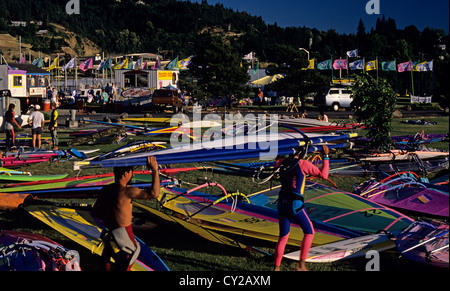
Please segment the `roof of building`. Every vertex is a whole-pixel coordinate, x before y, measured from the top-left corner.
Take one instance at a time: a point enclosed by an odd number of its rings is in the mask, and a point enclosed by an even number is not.
[[[19,70],[23,70],[27,72],[27,73],[44,74],[50,74],[49,72],[32,64],[26,63],[9,63],[9,65],[11,68],[15,68]]]

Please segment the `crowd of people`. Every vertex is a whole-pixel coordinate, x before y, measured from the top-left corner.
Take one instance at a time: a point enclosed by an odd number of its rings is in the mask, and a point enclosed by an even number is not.
[[[31,143],[34,150],[40,149],[42,146],[41,140],[42,134],[45,128],[45,124],[48,123],[48,129],[50,132],[52,140],[52,150],[58,150],[58,144],[57,129],[58,125],[57,121],[58,117],[58,103],[51,101],[51,109],[50,120],[45,120],[45,116],[41,111],[41,106],[38,104],[30,107],[31,112],[27,120],[28,125],[31,127],[31,132],[32,138]],[[21,129],[21,127],[16,120],[15,109],[15,104],[10,103],[4,117],[5,119],[6,147],[6,151],[17,151],[15,129]]]
[[[109,83],[100,90],[94,90],[93,88],[87,89],[86,103],[106,104],[110,103],[114,103],[114,99],[116,101],[117,89],[114,83]],[[78,90],[74,89],[69,93],[61,89],[58,91],[53,87],[47,87],[47,98],[53,102],[59,105],[67,104],[69,105],[73,105],[76,103],[76,99],[81,97]]]

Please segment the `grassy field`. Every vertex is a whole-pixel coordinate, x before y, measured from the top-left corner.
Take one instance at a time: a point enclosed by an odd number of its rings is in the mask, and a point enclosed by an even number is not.
[[[221,245],[207,241],[186,230],[171,223],[157,220],[136,209],[135,215],[156,222],[157,227],[150,230],[138,230],[134,233],[151,247],[173,271],[271,271],[273,266],[273,258],[259,253]],[[81,268],[86,271],[96,271],[101,270],[100,258],[92,254],[87,250],[76,244],[34,218],[23,210],[0,211],[0,229],[18,230],[42,234],[56,241],[69,248],[78,250],[81,255]],[[248,194],[270,187],[269,183],[259,185],[252,182],[251,178],[230,176],[216,173],[210,170],[203,170],[194,172],[178,174],[177,178],[190,183],[197,183],[197,179],[201,178],[220,183],[230,192],[238,191]],[[79,172],[73,170],[73,161],[56,163],[42,163],[23,167],[23,171],[28,171],[35,175],[67,173],[71,176],[105,173],[111,169],[90,169]],[[392,135],[414,134],[423,130],[427,133],[448,133],[449,119],[448,115],[440,117],[423,117],[428,120],[437,122],[437,125],[427,126],[407,125],[400,122],[405,119],[394,119],[393,124],[393,130]],[[381,253],[381,270],[397,271],[410,270],[440,270],[400,258],[394,250]],[[308,264],[311,271],[363,271],[367,262],[366,258],[360,258],[325,264]],[[337,184],[339,189],[352,192],[352,185],[361,183],[364,179],[359,177],[345,177],[331,176],[330,178]],[[247,243],[273,254],[275,243],[244,238],[243,243]],[[101,153],[110,151],[125,144],[119,145],[80,146],[76,149],[86,149],[99,148]],[[63,144],[70,139],[69,134],[72,130],[62,128],[59,132],[60,139]],[[283,260],[282,270],[295,270],[295,263],[287,260]],[[449,151],[448,141],[432,144],[433,148]],[[144,139],[152,140],[156,138],[137,136],[128,138],[127,142]],[[82,199],[87,203],[93,203],[95,199]],[[58,201],[71,202],[76,199],[57,200]],[[285,251],[293,251],[296,249],[288,247]],[[326,181],[320,182],[332,186]],[[69,148],[62,145],[62,149]],[[3,132],[0,138],[4,138]]]

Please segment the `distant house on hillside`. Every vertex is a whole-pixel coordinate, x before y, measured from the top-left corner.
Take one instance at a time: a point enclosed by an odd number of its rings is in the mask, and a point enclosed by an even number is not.
[[[11,21],[11,26],[18,27],[23,26],[21,27],[25,27],[27,26],[27,22],[25,21]]]
[[[49,30],[38,30],[40,31],[36,32],[36,35],[41,36],[46,35],[48,31]]]

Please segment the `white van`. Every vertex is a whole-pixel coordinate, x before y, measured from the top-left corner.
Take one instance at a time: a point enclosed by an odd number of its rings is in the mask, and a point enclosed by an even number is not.
[[[326,96],[325,97],[325,102],[327,107],[331,107],[334,111],[338,111],[341,108],[350,108],[351,106],[352,99],[353,95],[352,94],[352,90],[348,88],[330,88]]]

